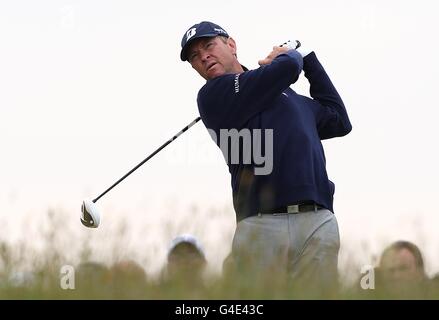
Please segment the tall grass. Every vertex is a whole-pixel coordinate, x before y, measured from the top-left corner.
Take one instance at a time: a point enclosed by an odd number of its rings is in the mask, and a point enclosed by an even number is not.
[[[0,299],[398,299],[402,298],[427,299],[439,299],[439,286],[431,282],[408,288],[379,287],[378,282],[373,290],[364,290],[360,288],[360,276],[356,265],[352,265],[357,271],[344,269],[340,272],[358,273],[358,279],[348,284],[341,282],[339,287],[324,292],[318,287],[311,288],[306,284],[293,283],[273,272],[264,276],[250,274],[246,269],[238,273],[219,274],[209,271],[203,277],[197,278],[192,275],[183,274],[168,278],[161,274],[150,274],[125,250],[123,238],[130,231],[124,226],[112,232],[117,239],[112,246],[113,257],[111,261],[97,262],[95,258],[95,252],[85,241],[73,257],[70,251],[64,248],[71,246],[75,239],[67,229],[56,228],[60,222],[54,211],[49,211],[46,225],[42,232],[42,245],[36,249],[29,241],[12,244],[0,240]],[[74,284],[74,289],[62,287],[67,275],[62,268],[70,264],[74,269],[74,278],[68,284]]]

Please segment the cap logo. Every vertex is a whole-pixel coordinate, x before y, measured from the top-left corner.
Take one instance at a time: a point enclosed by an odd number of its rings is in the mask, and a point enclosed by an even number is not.
[[[214,28],[215,31],[219,33],[221,33],[228,34],[222,29],[218,28]]]
[[[196,28],[192,28],[188,30],[186,34],[186,42],[196,34]]]

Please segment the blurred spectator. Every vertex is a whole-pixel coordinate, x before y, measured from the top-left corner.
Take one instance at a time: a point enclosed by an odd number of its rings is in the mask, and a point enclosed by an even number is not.
[[[172,240],[168,250],[167,263],[164,276],[166,280],[172,280],[173,282],[177,281],[183,284],[187,284],[193,286],[203,286],[203,278],[207,263],[203,247],[197,239],[193,235],[187,234],[183,234]]]
[[[424,265],[424,260],[420,249],[413,243],[406,241],[397,241],[385,248],[381,256],[377,277],[377,289],[382,289],[391,294],[417,296],[421,297],[424,295],[428,279],[425,272]]]
[[[75,276],[75,288],[79,294],[87,296],[100,297],[109,292],[107,291],[109,284],[109,268],[103,264],[95,262],[83,262],[76,267]]]
[[[439,299],[439,273],[437,273],[431,278],[429,289],[430,289],[429,294],[429,298],[435,299]]]
[[[118,298],[129,298],[133,299],[140,298],[145,295],[145,291],[147,286],[147,277],[144,269],[137,263],[131,260],[116,262],[110,269],[110,276],[111,282],[113,289],[113,294]]]
[[[35,275],[31,272],[17,271],[19,272],[13,272],[9,275],[7,283],[11,286],[14,287],[20,287],[24,288],[27,287],[31,287],[35,282]]]
[[[386,248],[381,255],[380,264],[380,269],[390,281],[403,281],[408,282],[413,281],[417,282],[425,279],[424,261],[420,249],[413,243],[406,241],[397,241]]]

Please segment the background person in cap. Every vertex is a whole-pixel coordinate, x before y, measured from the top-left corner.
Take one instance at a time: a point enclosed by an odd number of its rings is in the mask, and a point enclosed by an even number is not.
[[[337,222],[333,212],[334,184],[328,179],[324,151],[320,140],[347,135],[351,130],[351,125],[343,102],[315,54],[297,46],[301,43],[295,40],[292,46],[275,46],[265,59],[259,61],[260,68],[248,71],[237,60],[237,44],[223,28],[211,22],[204,21],[191,27],[184,33],[181,43],[181,60],[186,61],[208,82],[199,90],[197,101],[201,118],[207,128],[218,137],[215,142],[221,148],[221,130],[272,130],[272,141],[260,141],[261,147],[273,162],[271,173],[256,174],[258,165],[253,156],[249,165],[243,161],[243,144],[239,145],[239,163],[233,163],[228,147],[222,149],[231,174],[234,206],[237,222],[232,248],[233,262],[243,276],[252,271],[270,275],[291,274],[296,282],[300,279],[308,285],[315,279],[319,286],[335,284],[337,279],[337,266],[339,246],[339,234]],[[297,81],[303,69],[310,84],[310,98],[299,95],[289,87]]]
[[[174,283],[179,283],[182,285],[189,285],[192,287],[203,286],[203,278],[207,262],[205,256],[204,249],[195,236],[188,234],[182,234],[173,239],[169,247],[167,257],[167,263],[164,276],[166,281],[171,281]]]

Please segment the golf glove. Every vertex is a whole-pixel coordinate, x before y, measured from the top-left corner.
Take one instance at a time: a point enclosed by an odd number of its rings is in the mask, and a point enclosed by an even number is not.
[[[282,47],[285,46],[289,48],[290,49],[294,49],[301,54],[302,58],[306,57],[308,54],[312,52],[312,51],[307,49],[302,46],[300,41],[298,40],[292,40],[294,41],[288,40],[281,45]]]

